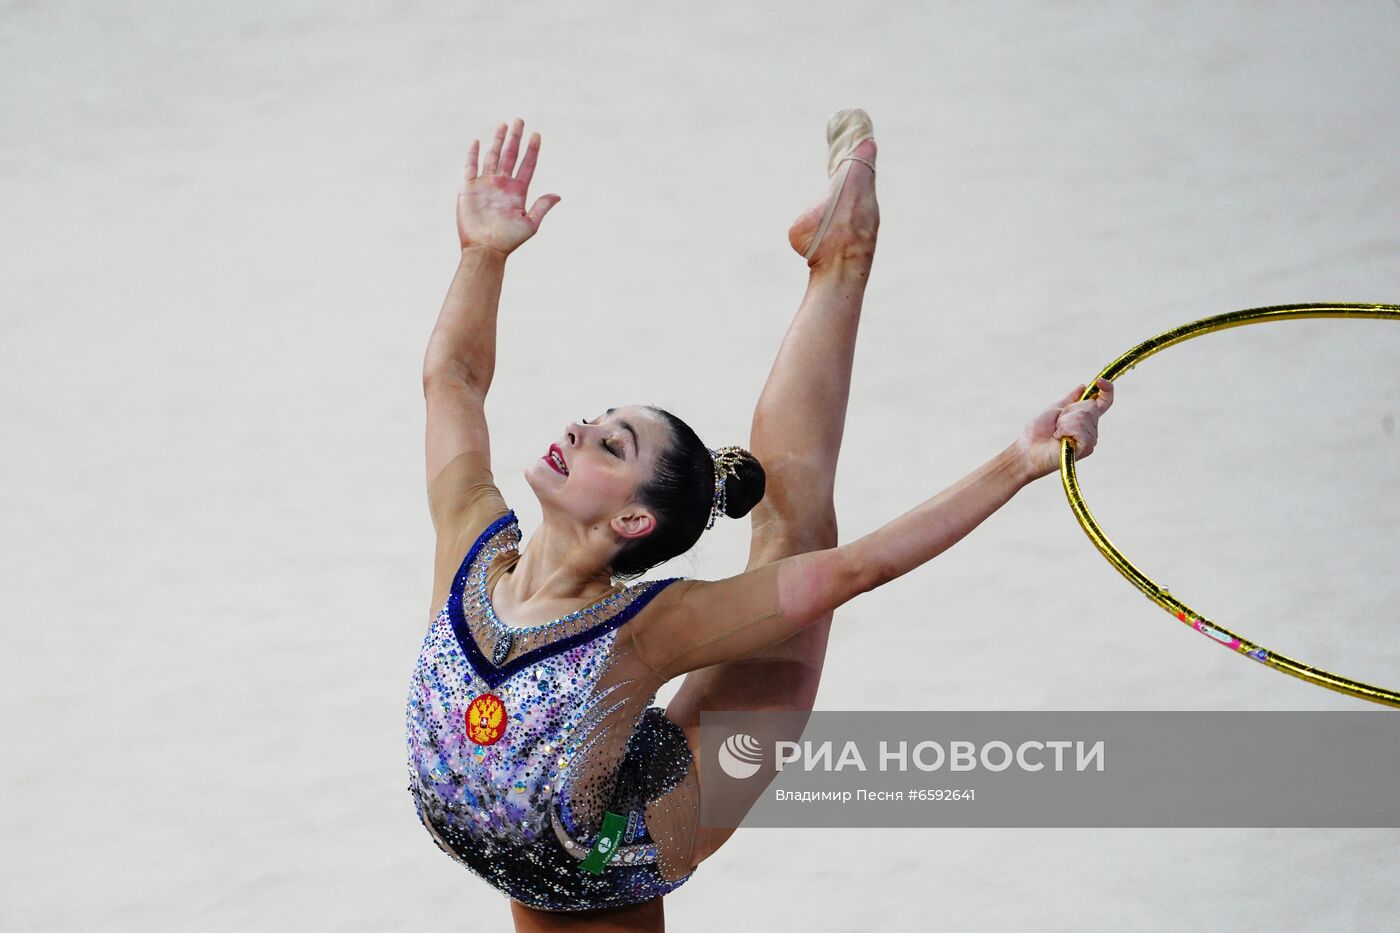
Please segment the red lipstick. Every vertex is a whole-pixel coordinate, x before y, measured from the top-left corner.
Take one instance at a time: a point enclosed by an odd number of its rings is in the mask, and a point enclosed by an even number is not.
[[[551,444],[547,453],[543,458],[554,470],[562,475],[568,476],[567,463],[560,449],[557,444]],[[557,463],[551,455],[557,455],[558,461]],[[560,469],[560,464],[563,464],[563,469]]]

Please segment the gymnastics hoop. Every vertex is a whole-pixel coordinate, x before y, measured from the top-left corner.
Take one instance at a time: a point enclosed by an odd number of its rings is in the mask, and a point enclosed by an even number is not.
[[[1061,478],[1070,505],[1089,539],[1112,565],[1150,599],[1184,623],[1214,641],[1273,668],[1313,684],[1381,705],[1400,708],[1400,692],[1355,681],[1308,665],[1258,645],[1217,624],[1182,602],[1137,569],[1108,539],[1085,505],[1076,477],[1073,438],[1065,436],[1061,448]],[[1225,313],[1173,328],[1132,347],[1102,370],[1095,379],[1090,380],[1080,400],[1091,399],[1098,395],[1097,377],[1111,381],[1155,353],[1186,340],[1231,327],[1290,319],[1317,318],[1370,318],[1400,321],[1400,305],[1376,304],[1324,303],[1269,306]]]

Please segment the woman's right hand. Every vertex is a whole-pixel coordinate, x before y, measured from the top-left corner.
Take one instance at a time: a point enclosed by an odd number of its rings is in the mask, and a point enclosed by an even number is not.
[[[507,137],[507,124],[500,124],[478,172],[479,140],[473,140],[467,158],[463,183],[457,199],[457,224],[461,248],[486,247],[507,255],[535,234],[544,216],[562,199],[556,194],[546,194],[538,198],[527,213],[524,209],[526,196],[538,156],[540,133],[533,133],[517,168],[516,162],[524,121],[517,118]]]

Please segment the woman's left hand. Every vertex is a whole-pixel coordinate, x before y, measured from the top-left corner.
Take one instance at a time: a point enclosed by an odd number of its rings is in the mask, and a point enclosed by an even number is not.
[[[1113,402],[1113,384],[1101,377],[1096,382],[1099,392],[1094,398],[1076,402],[1086,387],[1081,384],[1029,423],[1015,446],[1021,455],[1028,482],[1059,470],[1062,438],[1067,436],[1073,439],[1075,461],[1082,460],[1092,454],[1097,438],[1098,420]]]
[[[479,140],[473,140],[467,158],[463,183],[457,199],[457,225],[462,249],[477,246],[488,247],[507,255],[535,234],[543,217],[562,199],[556,194],[545,194],[538,198],[528,212],[524,210],[526,195],[535,167],[540,144],[540,134],[533,133],[517,169],[516,160],[523,131],[523,120],[517,119],[507,136],[507,124],[500,124],[478,171]]]

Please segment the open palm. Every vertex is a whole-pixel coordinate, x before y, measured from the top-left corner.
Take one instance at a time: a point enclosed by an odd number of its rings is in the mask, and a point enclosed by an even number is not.
[[[540,145],[540,133],[533,133],[518,166],[516,160],[523,131],[523,120],[517,119],[507,136],[507,124],[500,124],[478,171],[479,140],[474,139],[468,153],[463,182],[457,201],[457,226],[461,247],[480,246],[489,247],[507,255],[535,234],[543,217],[562,199],[556,194],[547,194],[538,198],[527,213],[525,204],[528,188],[534,171]]]

